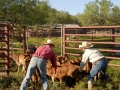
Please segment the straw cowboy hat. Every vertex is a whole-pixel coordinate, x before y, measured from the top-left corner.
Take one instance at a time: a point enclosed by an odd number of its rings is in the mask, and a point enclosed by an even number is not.
[[[55,46],[55,45],[49,38],[46,43],[43,44],[47,45],[51,45]]]
[[[93,47],[93,44],[89,43],[91,42],[84,41],[84,43],[83,41],[81,45],[79,45],[79,48],[84,48],[82,47],[86,48],[90,48]]]

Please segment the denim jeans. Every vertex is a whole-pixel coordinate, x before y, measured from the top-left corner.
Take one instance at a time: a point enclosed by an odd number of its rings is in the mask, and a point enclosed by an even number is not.
[[[91,70],[90,71],[89,75],[88,76],[88,81],[92,81],[93,82],[95,74],[96,76],[99,71],[101,72],[101,76],[103,80],[107,80],[106,70],[108,65],[108,63],[106,59],[104,58],[102,58],[102,59],[96,62],[95,63]]]
[[[30,62],[28,66],[27,72],[25,78],[24,78],[20,88],[20,90],[26,90],[27,85],[28,85],[32,75],[34,74],[36,68],[38,67],[39,71],[41,75],[42,85],[43,83],[44,90],[49,90],[48,81],[46,73],[46,60],[38,57],[32,57]]]

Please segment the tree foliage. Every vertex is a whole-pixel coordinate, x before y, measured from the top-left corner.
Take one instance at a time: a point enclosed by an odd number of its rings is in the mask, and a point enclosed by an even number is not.
[[[16,25],[33,25],[48,24],[52,23],[65,24],[70,23],[77,22],[76,19],[72,19],[72,16],[67,12],[61,11],[57,11],[57,10],[50,7],[48,3],[48,2],[36,0],[0,0],[0,19],[3,20],[9,21],[14,23]]]
[[[120,18],[120,10],[118,6],[114,6],[113,3],[112,4],[110,0],[96,0],[93,2],[89,2],[89,3],[85,5],[85,9],[83,14],[78,14],[77,17],[79,21],[84,26],[98,26],[113,25],[118,25],[120,21],[119,19],[115,19],[118,18]],[[115,16],[116,18],[113,17]]]
[[[50,24],[76,24],[84,26],[88,26],[105,25],[119,25],[120,23],[120,19],[119,21],[120,15],[120,9],[118,6],[114,6],[113,3],[112,4],[110,0],[97,0],[90,2],[89,3],[85,5],[85,8],[84,13],[78,14],[74,16],[70,15],[69,12],[63,11],[58,11],[50,6],[49,3],[49,2],[37,0],[0,0],[0,20],[4,20],[9,21],[13,23],[15,24],[13,25],[22,25],[31,26],[35,25]]]

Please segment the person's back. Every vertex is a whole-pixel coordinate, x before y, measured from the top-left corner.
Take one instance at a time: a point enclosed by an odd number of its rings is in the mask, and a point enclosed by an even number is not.
[[[105,57],[98,49],[94,48],[88,48],[87,50],[86,48],[84,55],[88,55],[88,58],[91,63],[94,63],[95,61]]]
[[[39,56],[45,58],[46,60],[52,57],[53,52],[54,53],[50,47],[49,45],[44,45],[46,46],[41,46],[37,48],[33,56]]]
[[[101,73],[103,80],[107,80],[108,79],[106,73],[107,68],[108,64],[108,63],[105,57],[98,49],[94,48],[93,49],[93,44],[92,44],[89,42],[85,41],[84,43],[83,41],[81,45],[79,45],[79,48],[83,50],[84,52],[83,57],[82,55],[82,59],[80,65],[79,71],[82,72],[82,70],[88,60],[89,61],[93,64],[93,66],[90,71],[88,77],[88,90],[92,90],[92,85],[94,78],[95,74],[96,76],[98,72],[102,72]]]
[[[44,46],[41,46],[37,48],[30,61],[27,71],[26,75],[21,85],[20,90],[26,90],[26,88],[32,75],[33,75],[36,69],[37,68],[38,68],[40,73],[43,86],[44,90],[49,90],[49,88],[47,76],[46,71],[47,73],[46,68],[46,62],[48,59],[51,60],[52,65],[54,68],[54,72],[56,72],[57,65],[56,62],[56,57],[53,50],[51,49],[55,46],[54,43],[49,39],[48,39]]]

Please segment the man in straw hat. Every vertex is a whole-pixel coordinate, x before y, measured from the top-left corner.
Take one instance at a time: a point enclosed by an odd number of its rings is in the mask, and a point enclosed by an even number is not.
[[[100,71],[102,75],[102,79],[106,81],[107,79],[106,71],[108,64],[108,63],[105,57],[98,49],[94,48],[93,49],[93,44],[89,43],[91,42],[84,41],[80,46],[79,44],[79,48],[83,50],[84,52],[83,56],[82,57],[82,62],[81,60],[79,71],[82,72],[82,70],[85,65],[88,59],[93,65],[94,63],[94,65],[90,71],[88,77],[88,90],[92,90],[93,83],[92,85],[94,78],[94,76],[97,75],[98,72]]]
[[[27,71],[26,75],[21,85],[20,90],[26,90],[26,88],[29,83],[31,77],[35,71],[36,68],[38,68],[41,75],[41,78],[44,90],[49,90],[48,81],[46,71],[46,61],[49,59],[51,61],[53,68],[54,72],[56,72],[57,65],[56,62],[56,57],[54,51],[52,49],[55,45],[49,38],[46,43],[43,43],[46,45],[40,46],[38,47],[33,55],[33,56],[30,61]]]

